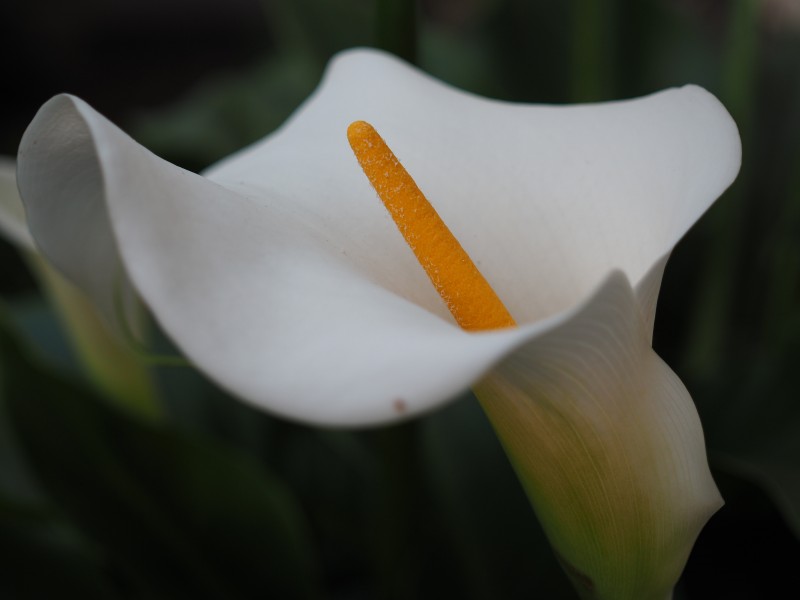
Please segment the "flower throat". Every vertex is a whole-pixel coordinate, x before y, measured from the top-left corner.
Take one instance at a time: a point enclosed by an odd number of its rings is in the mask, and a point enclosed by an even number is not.
[[[375,129],[363,120],[350,123],[347,132],[349,143],[363,171],[393,219],[397,227],[457,322],[463,329],[471,331],[495,329],[516,326],[514,319],[458,241]]]

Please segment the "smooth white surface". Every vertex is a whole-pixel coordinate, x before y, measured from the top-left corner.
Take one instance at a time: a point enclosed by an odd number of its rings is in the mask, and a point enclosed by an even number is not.
[[[378,51],[360,50],[345,52],[333,61],[319,89],[278,132],[198,176],[161,161],[77,98],[62,95],[45,104],[26,133],[20,149],[20,185],[32,232],[45,256],[107,308],[115,281],[126,273],[165,329],[199,367],[235,394],[272,412],[318,424],[363,424],[389,421],[432,408],[469,387],[495,364],[536,341],[538,336],[582,313],[622,279],[609,275],[619,269],[642,293],[643,323],[651,322],[661,271],[638,285],[734,178],[741,160],[738,133],[726,110],[708,93],[696,87],[669,90],[640,99],[606,104],[560,107],[507,104],[483,99],[452,89]],[[388,142],[522,326],[512,331],[468,334],[457,328],[362,174],[345,140],[347,124],[356,119],[369,120]]]

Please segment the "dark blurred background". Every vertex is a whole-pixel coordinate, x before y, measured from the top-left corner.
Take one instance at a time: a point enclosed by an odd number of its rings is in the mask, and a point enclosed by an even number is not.
[[[800,398],[796,385],[800,351],[800,2],[793,0],[430,0],[262,0],[5,0],[0,6],[0,51],[3,61],[0,107],[0,154],[12,155],[35,110],[55,92],[78,94],[160,156],[196,171],[277,127],[315,86],[329,57],[340,49],[358,45],[382,46],[459,87],[492,97],[527,102],[579,102],[631,97],[687,82],[702,85],[719,97],[738,122],[744,146],[743,168],[735,184],[677,247],[665,275],[654,345],[692,391],[704,424],[712,467],[727,504],[708,524],[696,546],[675,599],[781,598],[795,588],[800,554]],[[574,598],[573,593],[548,549],[505,458],[471,397],[421,420],[395,427],[357,433],[308,429],[253,412],[220,392],[190,369],[153,367],[167,415],[155,424],[114,409],[80,377],[67,340],[14,247],[2,244],[0,292],[15,334],[4,343],[0,467],[0,589],[3,597],[218,598],[258,597],[403,598]]]

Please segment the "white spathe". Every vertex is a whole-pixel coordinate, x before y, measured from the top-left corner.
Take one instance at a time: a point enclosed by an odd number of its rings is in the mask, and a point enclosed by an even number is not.
[[[590,581],[595,598],[663,599],[668,595],[700,527],[721,503],[707,466],[700,423],[689,394],[649,346],[663,266],[676,242],[736,177],[742,156],[737,128],[724,108],[710,93],[691,85],[638,99],[590,105],[546,106],[504,103],[473,96],[438,82],[387,54],[371,50],[351,50],[333,59],[319,88],[279,131],[197,176],[155,157],[79,99],[60,95],[44,105],[25,134],[20,149],[18,178],[31,230],[41,251],[112,316],[114,287],[130,281],[168,333],[196,365],[237,396],[277,414],[320,425],[359,425],[385,422],[430,410],[474,385],[556,547],[577,582]],[[346,128],[355,119],[372,123],[403,163],[519,323],[516,329],[469,334],[458,328],[368,183],[347,145]]]
[[[500,359],[575,315],[607,286],[610,272],[620,269],[635,287],[736,176],[740,158],[738,132],[726,111],[710,94],[696,87],[669,90],[638,100],[565,107],[519,105],[482,99],[448,87],[380,52],[356,49],[334,59],[319,89],[278,132],[209,170],[204,179],[156,158],[77,98],[59,95],[42,108],[24,136],[19,153],[19,183],[32,232],[44,254],[110,312],[121,265],[167,332],[198,366],[240,397],[289,417],[327,425],[376,423],[397,418],[397,400],[403,400],[407,415],[431,408],[466,389]],[[368,120],[382,134],[522,326],[513,331],[469,335],[457,327],[378,200],[347,146],[346,127],[355,119]]]

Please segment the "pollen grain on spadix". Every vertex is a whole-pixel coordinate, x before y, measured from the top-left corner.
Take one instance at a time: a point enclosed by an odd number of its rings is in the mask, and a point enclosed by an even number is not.
[[[458,241],[405,169],[374,128],[364,121],[354,121],[348,128],[347,134],[350,145],[363,171],[393,219],[400,232],[458,323],[465,330],[486,330],[516,326],[514,319]]]

